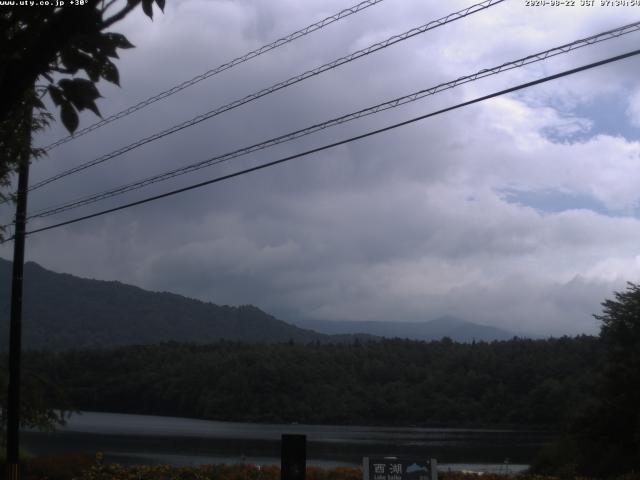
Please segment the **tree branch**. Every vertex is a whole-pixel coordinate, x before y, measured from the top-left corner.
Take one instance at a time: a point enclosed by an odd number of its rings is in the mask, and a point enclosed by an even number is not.
[[[102,11],[103,14],[113,5],[118,1],[116,0],[111,0],[105,5],[103,0]]]
[[[121,20],[130,12],[136,8],[137,4],[129,4],[117,13],[102,22],[102,29],[106,29],[113,24]]]

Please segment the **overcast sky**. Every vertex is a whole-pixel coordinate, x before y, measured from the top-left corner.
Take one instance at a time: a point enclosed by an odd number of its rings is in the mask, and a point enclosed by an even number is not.
[[[147,289],[174,292],[219,304],[253,304],[287,321],[305,318],[340,320],[428,320],[446,314],[515,331],[549,335],[597,332],[600,303],[628,281],[640,281],[640,58],[634,58],[495,99],[229,181],[109,215],[28,237],[27,258],[55,271],[133,284]],[[32,211],[194,162],[640,19],[639,7],[527,7],[524,0],[507,1],[285,89],[111,161],[33,192],[29,200]],[[110,114],[351,5],[355,0],[169,0],[164,15],[156,12],[153,23],[139,11],[114,27],[138,47],[120,55],[121,89],[100,84],[102,114]],[[32,166],[32,183],[361,48],[470,5],[474,1],[386,0],[375,6],[188,89],[146,109],[56,149]],[[453,89],[396,109],[82,209],[31,222],[35,228],[286,156],[580,65],[638,48],[640,32]],[[62,127],[56,125],[36,139],[41,146],[64,136]],[[89,113],[81,117],[81,127],[96,121]],[[3,245],[0,256],[11,258],[11,245]],[[5,222],[12,217],[6,208],[0,211]]]

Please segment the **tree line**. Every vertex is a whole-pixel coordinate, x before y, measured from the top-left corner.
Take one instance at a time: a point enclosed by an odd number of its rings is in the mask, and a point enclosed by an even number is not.
[[[596,337],[581,337],[541,340],[514,339],[510,341],[463,344],[448,340],[425,342],[395,339],[376,342],[333,345],[287,343],[270,345],[223,342],[207,345],[168,343],[159,345],[62,352],[31,352],[26,355],[25,364],[65,392],[69,406],[82,410],[194,417],[206,419],[254,422],[289,422],[335,424],[478,426],[519,425],[560,429],[586,397],[594,381],[594,366],[599,362],[600,354]]]

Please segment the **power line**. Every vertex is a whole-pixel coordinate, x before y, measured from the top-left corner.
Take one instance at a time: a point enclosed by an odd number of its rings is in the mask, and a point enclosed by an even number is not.
[[[323,65],[278,83],[225,105],[142,139],[90,161],[43,180],[31,186],[30,190],[34,190],[55,181],[119,156],[146,144],[192,126],[240,106],[317,75],[405,40],[428,31],[486,9],[502,2],[505,0],[484,0],[484,1],[407,31],[401,34],[393,36],[383,41],[379,42]]]
[[[144,108],[158,101],[168,97],[215,75],[291,42],[347,17],[379,3],[384,0],[367,0],[342,10],[320,21],[310,25],[268,44],[209,70],[202,74],[164,91],[97,122],[72,134],[62,138],[44,147],[44,151],[49,151],[61,145]]]
[[[246,147],[201,161],[184,167],[178,168],[141,180],[99,193],[90,195],[58,206],[40,210],[30,215],[28,219],[45,217],[90,204],[135,190],[185,174],[189,173],[286,142],[338,125],[363,117],[385,111],[458,86],[480,79],[537,62],[590,45],[622,36],[640,30],[640,21],[607,31],[512,61],[490,68],[481,70],[475,73],[410,94],[400,97],[345,115],[292,132]]]
[[[556,79],[624,59],[640,54],[640,49],[568,70],[480,97],[401,122],[343,140],[312,149],[230,174],[214,178],[209,180],[126,204],[45,227],[36,229],[26,232],[28,235],[49,230],[100,216],[174,195],[226,180],[293,160],[305,156],[359,140],[388,131],[431,117],[487,100],[493,98],[537,85]]]

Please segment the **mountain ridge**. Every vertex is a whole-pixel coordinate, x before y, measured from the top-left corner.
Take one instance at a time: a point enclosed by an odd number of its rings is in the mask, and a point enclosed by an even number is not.
[[[389,338],[404,338],[427,341],[440,339],[446,337],[458,342],[509,340],[519,335],[500,328],[467,321],[453,316],[446,315],[427,321],[419,322],[397,321],[344,321],[322,320],[297,320],[293,322],[297,326],[328,334],[353,334],[360,333]]]
[[[168,292],[153,292],[120,282],[80,278],[69,274],[52,272],[34,262],[26,262],[25,269],[23,343],[25,349],[41,349],[62,350],[72,348],[98,348],[140,344],[154,344],[168,341],[206,343],[223,340],[253,343],[308,342],[336,343],[370,338],[368,336],[326,335],[288,324],[251,305],[237,306],[221,306]],[[0,326],[0,350],[7,346],[11,266],[11,262],[0,258],[0,316],[3,320]]]
[[[443,316],[428,322],[397,322],[306,320],[283,321],[252,305],[232,306],[215,304],[169,292],[155,292],[121,282],[84,278],[65,273],[53,272],[34,262],[25,262],[25,271],[23,344],[25,349],[46,349],[55,350],[115,347],[129,345],[155,344],[169,341],[201,343],[210,343],[222,340],[256,343],[308,342],[335,343],[376,340],[380,337],[405,338],[416,340],[439,340],[445,336],[459,342],[505,340],[513,338],[515,334],[493,327],[480,325],[450,316]],[[0,257],[0,351],[5,350],[8,342],[8,329],[11,262]]]

